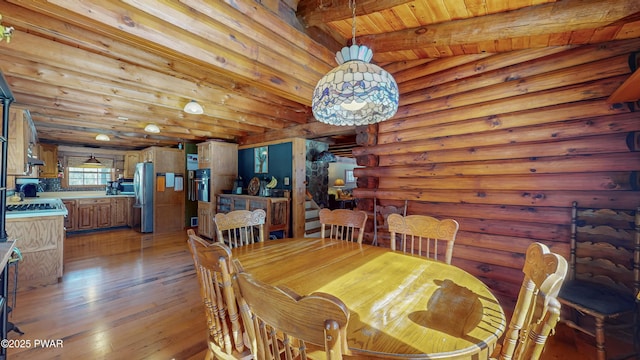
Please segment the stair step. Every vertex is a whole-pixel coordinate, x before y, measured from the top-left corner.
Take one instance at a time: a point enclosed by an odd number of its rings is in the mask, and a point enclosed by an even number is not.
[[[321,234],[321,229],[319,228],[313,228],[315,229],[306,230],[305,233],[304,237],[309,238],[319,238]]]
[[[319,221],[319,220],[317,221],[309,221],[305,223],[305,231],[307,231],[311,229],[320,229],[321,225]]]

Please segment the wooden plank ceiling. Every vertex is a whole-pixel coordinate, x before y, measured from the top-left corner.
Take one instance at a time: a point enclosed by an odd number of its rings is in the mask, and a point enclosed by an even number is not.
[[[179,142],[199,142],[209,139],[222,139],[248,144],[296,136],[334,141],[341,150],[354,136],[354,128],[328,126],[315,121],[310,110],[312,92],[318,80],[335,65],[334,53],[352,40],[352,11],[347,0],[215,0],[131,0],[115,1],[93,0],[10,0],[0,2],[2,25],[16,28],[10,42],[0,42],[0,68],[7,78],[18,103],[30,109],[41,142],[120,149],[138,149],[150,146],[174,146]],[[356,42],[373,48],[375,62],[394,74],[400,89],[400,106],[427,100],[429,96],[421,93],[420,77],[455,64],[471,63],[495,54],[513,53],[515,58],[532,59],[569,46],[640,37],[640,3],[636,0],[440,0],[357,0],[356,5]],[[203,105],[205,114],[191,116],[181,110],[192,98]],[[162,131],[158,134],[144,133],[147,123],[156,123]],[[111,142],[98,142],[93,138],[100,133],[110,135]]]

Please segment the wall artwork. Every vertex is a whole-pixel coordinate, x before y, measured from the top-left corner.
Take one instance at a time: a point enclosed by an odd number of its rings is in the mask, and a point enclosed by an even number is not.
[[[345,170],[345,181],[348,183],[353,183],[357,180],[356,179],[354,176],[353,170]]]
[[[254,148],[254,173],[268,173],[268,146]]]

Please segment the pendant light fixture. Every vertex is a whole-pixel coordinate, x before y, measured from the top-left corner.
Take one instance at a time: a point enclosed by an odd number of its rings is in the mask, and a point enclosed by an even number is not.
[[[190,102],[185,105],[184,110],[186,113],[193,114],[203,114],[203,107],[198,103],[194,100],[191,100]]]
[[[352,45],[336,53],[336,60],[339,65],[319,80],[314,91],[312,102],[312,109],[314,116],[318,121],[332,125],[365,125],[377,123],[391,118],[397,112],[399,95],[397,84],[393,76],[379,66],[369,63],[373,56],[372,51],[364,45],[356,46],[356,21],[355,0],[350,0],[349,5],[352,10]]]
[[[94,155],[92,153],[90,157],[90,158],[86,160],[83,164],[84,167],[103,167],[102,163],[96,159]]]

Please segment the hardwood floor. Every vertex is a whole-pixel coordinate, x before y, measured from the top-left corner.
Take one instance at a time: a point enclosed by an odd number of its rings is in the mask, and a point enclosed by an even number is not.
[[[65,241],[64,279],[60,284],[18,292],[16,307],[9,318],[26,334],[20,336],[13,331],[8,339],[31,340],[31,348],[9,349],[8,354],[9,359],[121,359],[204,359],[206,326],[198,286],[184,232],[165,235],[147,235],[128,230],[111,231],[69,236]],[[33,348],[37,339],[63,340],[63,348]]]
[[[7,354],[9,359],[135,359],[204,359],[206,347],[206,325],[191,256],[186,245],[186,231],[160,235],[142,234],[126,229],[68,236],[65,243],[64,277],[59,284],[22,291],[18,293],[16,306],[10,318],[25,334],[10,333],[9,338],[16,346],[19,339],[24,348],[10,348]],[[543,359],[584,360],[595,359],[595,351],[590,344],[571,330],[559,326],[556,335],[549,340]],[[62,340],[62,347],[34,347],[37,340]]]

